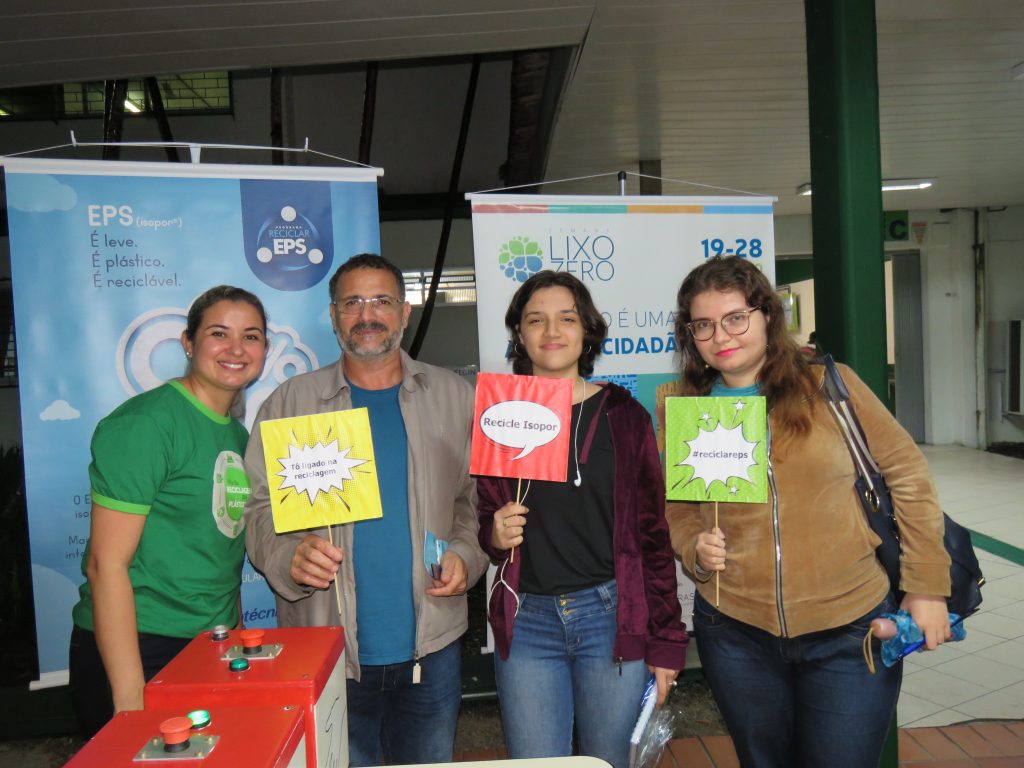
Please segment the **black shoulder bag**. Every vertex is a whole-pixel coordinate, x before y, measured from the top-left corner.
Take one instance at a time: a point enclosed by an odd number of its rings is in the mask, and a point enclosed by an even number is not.
[[[900,535],[889,489],[869,449],[864,432],[850,404],[849,393],[831,356],[826,354],[821,360],[825,367],[824,389],[829,407],[837,420],[857,470],[855,485],[858,497],[872,530],[882,539],[875,552],[888,576],[894,593],[900,601],[903,594],[900,590]],[[965,618],[977,611],[982,601],[981,587],[985,582],[968,531],[944,513],[944,545],[951,558],[951,596],[947,599],[948,611]]]

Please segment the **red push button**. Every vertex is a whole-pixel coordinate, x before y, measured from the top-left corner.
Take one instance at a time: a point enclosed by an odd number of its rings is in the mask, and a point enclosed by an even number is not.
[[[189,736],[193,725],[191,719],[187,717],[174,717],[163,721],[159,724],[159,729],[164,742],[164,750],[170,753],[179,752],[189,748]]]
[[[265,634],[264,630],[260,629],[247,629],[240,632],[240,636],[242,643],[244,654],[249,655],[260,653],[262,650],[262,641]]]

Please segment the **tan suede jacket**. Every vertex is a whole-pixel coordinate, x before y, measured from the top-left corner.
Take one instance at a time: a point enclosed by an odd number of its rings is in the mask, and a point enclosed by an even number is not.
[[[855,468],[840,431],[819,389],[811,432],[806,437],[790,441],[782,456],[773,450],[769,457],[769,485],[772,490],[767,504],[719,503],[719,525],[726,539],[727,562],[720,576],[720,610],[726,615],[776,635],[790,637],[841,626],[867,613],[885,597],[889,583],[873,552],[879,541],[869,526],[854,491]],[[890,487],[902,538],[901,589],[907,592],[949,596],[949,558],[943,545],[943,518],[926,460],[912,439],[862,381],[847,366],[840,366],[854,409],[864,429],[871,450]],[[666,510],[674,549],[703,597],[714,605],[714,579],[701,583],[695,573],[695,550],[698,533],[714,526],[714,504],[674,502]],[[823,367],[815,366],[815,375],[823,377]]]

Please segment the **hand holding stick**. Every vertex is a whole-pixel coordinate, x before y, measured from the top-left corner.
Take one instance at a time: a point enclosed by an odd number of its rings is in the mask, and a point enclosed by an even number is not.
[[[720,593],[720,572],[726,568],[726,544],[724,534],[717,524],[717,504],[715,504],[715,525],[712,529],[703,531],[698,535],[696,547],[696,564],[700,571],[706,574],[714,573],[716,590],[715,605],[718,608]],[[705,581],[711,577],[702,575],[700,580]]]
[[[491,526],[490,543],[495,550],[511,550],[510,561],[514,553],[514,548],[522,543],[529,509],[513,501],[509,501],[494,513]]]

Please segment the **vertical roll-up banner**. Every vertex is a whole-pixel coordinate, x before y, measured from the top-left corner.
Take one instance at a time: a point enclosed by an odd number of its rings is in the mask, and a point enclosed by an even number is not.
[[[481,371],[496,373],[512,372],[506,360],[509,342],[503,316],[516,289],[534,273],[546,269],[573,274],[586,285],[609,328],[592,378],[613,381],[629,390],[652,414],[660,448],[664,453],[664,400],[676,392],[679,366],[673,332],[677,291],[687,272],[715,255],[745,258],[758,266],[775,284],[773,208],[775,198],[748,196],[666,197],[642,196],[569,196],[468,194],[472,209]],[[692,609],[693,587],[680,570],[680,598],[688,625]]]
[[[380,251],[376,180],[384,172],[374,168],[357,169],[47,160],[4,158],[6,181],[34,597],[41,685],[65,681],[72,607],[78,598],[82,558],[89,535],[90,493],[88,474],[91,436],[97,422],[124,400],[184,373],[185,361],[179,340],[192,299],[213,285],[230,284],[256,293],[267,308],[269,348],[263,374],[247,391],[247,423],[270,392],[285,379],[335,361],[339,354],[329,317],[328,277],[353,254]],[[246,625],[273,626],[276,620],[273,599],[262,578],[247,565],[243,574],[243,612]]]

